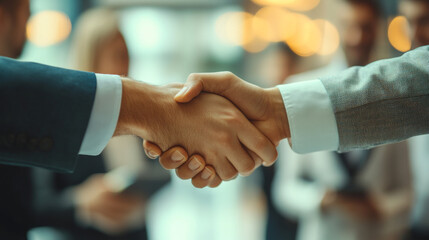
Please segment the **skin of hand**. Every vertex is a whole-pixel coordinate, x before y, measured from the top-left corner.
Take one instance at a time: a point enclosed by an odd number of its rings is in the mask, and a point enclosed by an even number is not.
[[[182,90],[175,96],[175,100],[181,103],[185,103],[189,102],[203,92],[207,92],[216,94],[226,98],[241,110],[244,114],[264,135],[268,137],[273,144],[277,146],[282,139],[290,137],[289,125],[287,115],[284,106],[282,96],[277,88],[263,89],[246,82],[233,74],[229,72],[220,72],[216,73],[199,73],[191,74]],[[153,152],[157,156],[161,156],[165,162],[172,161],[163,155],[161,149],[154,144],[145,141],[145,147],[147,152]],[[263,165],[269,166],[275,162],[263,161]],[[181,177],[180,171],[177,176]],[[254,167],[258,167],[259,163]]]
[[[265,161],[272,162],[277,158],[277,152],[274,145],[255,127],[247,119],[231,102],[217,95],[204,93],[187,104],[180,104],[175,101],[174,97],[184,85],[178,84],[163,86],[153,86],[124,78],[122,82],[123,90],[121,109],[116,130],[114,135],[127,135],[132,134],[157,144],[163,152],[174,146],[183,146],[188,152],[203,156],[206,163],[214,167],[218,175],[223,181],[235,178],[238,173],[246,174],[254,171],[255,163],[247,149]],[[196,160],[192,156],[189,161]]]
[[[329,190],[327,190],[323,196],[320,206],[321,211],[325,213],[332,207],[336,204],[337,199],[337,195],[336,192]]]
[[[77,212],[79,212],[81,216],[87,216],[84,221],[98,229],[109,234],[115,234],[125,231],[128,227],[130,218],[138,211],[143,211],[146,202],[141,198],[136,196],[115,193],[110,191],[104,180],[104,174],[95,174],[89,178],[83,183],[74,189],[74,195]]]
[[[376,205],[369,196],[362,197],[358,197],[346,196],[341,194],[337,194],[336,203],[338,207],[348,214],[354,218],[358,220],[362,220],[363,221],[371,219],[380,219],[380,214]]]
[[[331,190],[327,190],[322,198],[321,207],[321,211],[325,213],[334,208],[340,209],[346,213],[350,216],[358,220],[379,219],[380,214],[376,206],[369,196],[359,197],[344,195],[340,193]]]
[[[195,187],[199,188],[203,188],[208,186],[214,188],[220,185],[222,181],[215,171],[213,167],[206,165],[204,159],[199,155],[194,155],[189,158],[187,152],[183,148],[179,147],[174,147],[168,150],[161,155],[161,150],[155,145],[147,141],[144,141],[143,146],[146,152],[146,154],[150,159],[155,159],[160,155],[159,159],[161,166],[168,170],[176,169],[176,173],[182,180],[192,179],[192,183]],[[192,164],[191,159],[195,159]],[[149,153],[149,149],[151,149]]]

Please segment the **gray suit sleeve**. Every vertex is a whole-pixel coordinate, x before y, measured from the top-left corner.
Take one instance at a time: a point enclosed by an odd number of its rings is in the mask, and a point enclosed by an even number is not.
[[[358,148],[368,148],[378,145],[401,141],[410,137],[429,133],[429,46],[425,46],[409,52],[398,58],[378,61],[364,67],[355,67],[347,70],[338,75],[321,79],[331,100],[337,123],[340,144],[339,151],[347,151]]]

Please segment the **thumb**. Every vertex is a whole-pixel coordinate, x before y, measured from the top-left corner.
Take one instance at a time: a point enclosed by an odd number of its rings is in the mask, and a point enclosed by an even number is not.
[[[174,98],[176,102],[182,103],[186,103],[191,101],[191,100],[199,95],[203,90],[203,85],[201,81],[199,80],[189,80],[180,91],[180,92],[176,94],[175,98]]]
[[[218,72],[214,73],[196,73],[190,74],[184,87],[175,97],[175,100],[178,102],[185,103],[190,101],[194,98],[198,96],[202,91],[216,94],[224,96],[225,91],[231,88],[232,79],[238,79],[235,75],[229,72]]]

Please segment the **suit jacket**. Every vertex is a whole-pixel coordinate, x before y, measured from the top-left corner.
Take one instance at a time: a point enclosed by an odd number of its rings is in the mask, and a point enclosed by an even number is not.
[[[334,207],[325,212],[320,212],[320,203],[326,190],[341,190],[348,179],[347,174],[339,160],[336,152],[320,152],[303,155],[295,154],[284,141],[280,147],[282,159],[278,162],[279,172],[274,181],[273,189],[275,204],[280,211],[288,216],[297,218],[299,222],[298,239],[309,240],[356,240],[363,239],[367,240],[396,239],[401,239],[401,235],[408,225],[409,214],[413,201],[412,180],[410,166],[410,160],[407,143],[405,142],[374,148],[369,156],[368,161],[356,176],[356,182],[362,190],[371,195],[372,199],[381,211],[382,218],[378,220],[361,221],[354,218],[340,208]]]
[[[326,77],[321,79],[331,100],[337,123],[340,145],[339,151],[345,151],[355,148],[368,148],[376,145],[400,141],[413,136],[429,133],[429,46],[425,46],[409,52],[401,57],[375,62],[365,67],[357,67],[351,68],[335,76]]]
[[[0,187],[1,191],[0,198],[0,239],[17,240],[22,240],[27,239],[27,232],[34,224],[33,204],[32,206],[34,192],[32,186],[31,169],[29,168],[12,166],[0,165]]]
[[[16,61],[8,58],[0,57],[0,163],[23,166],[38,166],[61,171],[72,171],[85,133],[92,109],[96,88],[96,78],[94,73],[90,73],[68,70],[32,63]]]

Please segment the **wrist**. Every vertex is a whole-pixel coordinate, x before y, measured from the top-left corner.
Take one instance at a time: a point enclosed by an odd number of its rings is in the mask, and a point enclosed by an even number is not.
[[[143,111],[135,111],[136,108],[142,109],[146,110],[143,112],[151,112],[150,106],[153,106],[153,104],[147,104],[150,100],[149,96],[151,89],[148,85],[144,83],[138,82],[129,78],[123,77],[121,78],[122,84],[122,96],[121,107],[117,125],[114,136],[125,135],[136,135],[142,137],[142,135],[145,135],[144,131],[147,124],[147,118],[148,114],[142,114]]]
[[[282,96],[279,89],[277,88],[271,88],[266,90],[269,97],[270,105],[269,103],[270,109],[271,107],[269,117],[274,120],[276,129],[278,130],[280,140],[288,138],[290,138],[290,131],[288,118],[286,110],[284,104]]]

